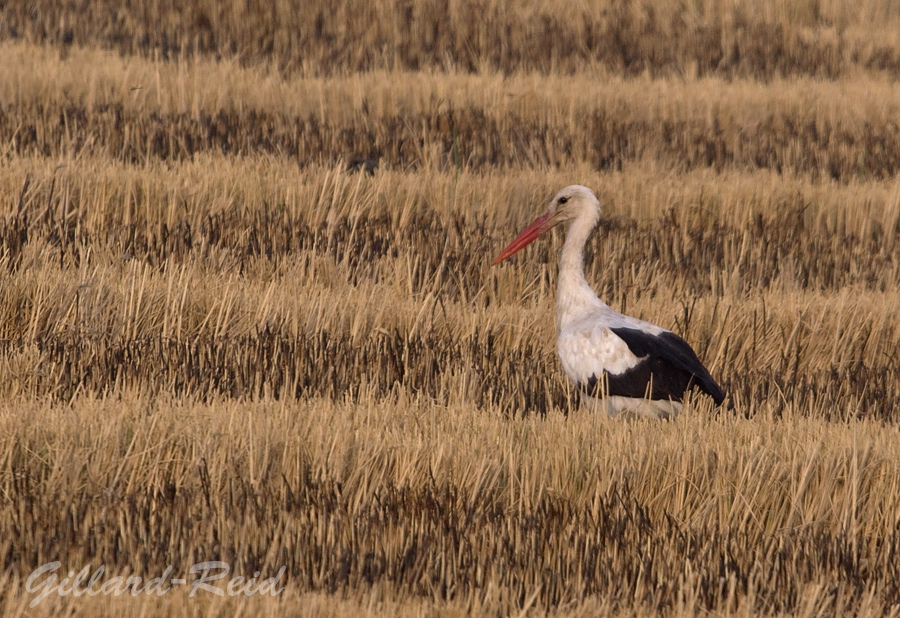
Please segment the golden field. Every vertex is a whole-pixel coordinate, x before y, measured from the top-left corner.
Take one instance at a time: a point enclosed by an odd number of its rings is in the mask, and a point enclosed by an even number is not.
[[[11,3],[0,7],[0,579],[3,615],[617,616],[900,615],[900,391],[898,307],[900,303],[900,11],[891,2],[582,2],[343,2],[333,6],[226,2],[124,3]],[[575,182],[595,188],[606,215],[587,252],[586,276],[609,305],[683,334],[735,400],[733,414],[698,396],[674,422],[619,422],[581,410],[554,357],[554,302],[559,232],[494,269],[489,262],[561,187]],[[282,576],[279,596],[222,597],[177,586],[163,596],[50,594],[33,608],[27,578],[39,566],[59,560],[59,575],[104,565],[106,576],[183,577],[196,562],[225,560],[236,575]],[[379,159],[373,175],[347,170],[354,157]]]

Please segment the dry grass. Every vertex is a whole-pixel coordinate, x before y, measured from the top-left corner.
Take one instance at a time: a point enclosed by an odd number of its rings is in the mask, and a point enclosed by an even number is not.
[[[4,540],[3,554],[29,556],[13,572],[26,576],[25,564],[42,564],[58,558],[76,566],[102,560],[113,572],[145,573],[212,555],[231,562],[237,572],[288,570],[292,590],[375,591],[389,599],[426,597],[477,606],[499,591],[493,611],[508,613],[534,595],[538,607],[565,607],[590,595],[674,611],[679,605],[730,611],[745,604],[769,611],[791,611],[815,583],[848,607],[897,594],[897,533],[896,498],[900,476],[895,456],[900,435],[871,420],[834,424],[812,417],[759,415],[753,419],[711,416],[708,404],[697,407],[674,424],[615,422],[598,415],[552,413],[511,422],[500,410],[462,405],[443,406],[401,395],[383,400],[365,396],[350,403],[311,401],[197,403],[191,400],[135,397],[80,398],[73,406],[19,403],[3,410],[4,465],[21,473],[5,478],[2,491],[15,500],[2,511],[2,525],[13,533]],[[61,519],[38,516],[56,509],[61,505]]]
[[[504,72],[529,71],[576,73],[591,65],[624,75],[717,75],[766,79],[776,75],[813,75],[834,78],[861,70],[897,73],[900,61],[897,44],[900,10],[892,0],[864,0],[852,3],[842,0],[760,0],[678,2],[591,0],[566,5],[554,0],[534,0],[513,4],[501,0],[411,1],[404,2],[345,0],[327,5],[298,2],[263,3],[201,1],[188,4],[167,0],[151,3],[102,0],[80,3],[15,2],[5,6],[0,36],[61,45],[101,45],[124,54],[168,58],[202,54],[236,57],[246,64],[273,63],[280,71],[331,74],[386,68],[415,70],[457,68],[468,71],[490,68]]]
[[[100,156],[133,164],[193,159],[198,153],[295,158],[300,165],[329,165],[357,154],[383,159],[383,165],[406,169],[469,169],[588,165],[597,170],[617,170],[637,161],[680,172],[696,169],[762,169],[842,181],[892,178],[900,169],[899,89],[893,80],[865,75],[834,82],[805,78],[760,83],[712,77],[701,79],[626,79],[593,71],[564,76],[445,73],[381,71],[337,77],[296,77],[284,80],[271,71],[241,68],[236,62],[217,63],[201,59],[182,60],[161,71],[159,63],[92,50],[72,52],[62,61],[53,50],[37,51],[30,45],[8,44],[0,47],[0,59],[13,68],[0,78],[0,100],[9,112],[0,118],[0,143],[8,156]]]
[[[0,603],[5,614],[509,615],[610,616],[896,615],[900,609],[900,465],[897,307],[900,302],[900,141],[896,84],[900,16],[889,2],[697,3],[677,9],[651,3],[592,3],[560,14],[555,3],[484,3],[341,4],[333,11],[277,5],[278,18],[234,4],[75,5],[3,6],[0,50],[0,419]],[[617,422],[579,410],[556,365],[553,342],[556,236],[497,269],[488,262],[559,187],[576,181],[597,188],[607,216],[588,252],[587,277],[611,306],[675,329],[689,340],[736,399],[736,415],[721,414],[700,398],[674,423]],[[287,572],[279,599],[189,598],[178,589],[160,598],[51,596],[33,611],[23,582],[36,566],[59,559],[65,571],[104,563],[108,573],[155,576],[205,560],[228,560],[237,574]],[[381,159],[374,175],[347,173],[346,162],[357,154]]]

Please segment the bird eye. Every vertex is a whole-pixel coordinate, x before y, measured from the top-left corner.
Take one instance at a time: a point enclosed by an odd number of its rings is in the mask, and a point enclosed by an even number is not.
[[[564,204],[568,202],[568,197],[564,197],[566,196],[559,198],[558,202],[560,205]]]

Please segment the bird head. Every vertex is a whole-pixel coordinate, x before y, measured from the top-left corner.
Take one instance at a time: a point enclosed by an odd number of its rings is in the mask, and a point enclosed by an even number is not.
[[[508,258],[560,223],[571,221],[575,219],[583,219],[592,227],[599,221],[600,213],[600,204],[592,190],[585,186],[579,185],[570,185],[558,192],[544,213],[538,217],[511,242],[491,264],[497,264]]]

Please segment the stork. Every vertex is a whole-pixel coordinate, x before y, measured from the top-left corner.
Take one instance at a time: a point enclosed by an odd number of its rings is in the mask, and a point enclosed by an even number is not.
[[[557,350],[563,370],[588,406],[605,410],[613,416],[623,413],[660,418],[674,417],[680,412],[685,394],[689,389],[698,389],[712,397],[718,407],[727,397],[686,341],[672,332],[653,324],[615,311],[597,297],[585,279],[583,268],[583,252],[587,239],[600,220],[600,203],[590,188],[579,185],[571,185],[561,190],[552,200],[547,210],[522,231],[492,263],[499,264],[557,225],[568,221],[568,230],[560,259],[557,298]]]

